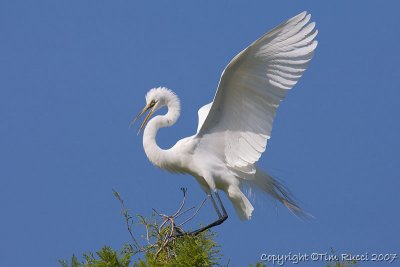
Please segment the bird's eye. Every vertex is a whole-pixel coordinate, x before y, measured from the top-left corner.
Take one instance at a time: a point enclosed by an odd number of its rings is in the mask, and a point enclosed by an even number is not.
[[[153,107],[155,105],[156,101],[154,100],[153,99],[150,103],[150,107]]]

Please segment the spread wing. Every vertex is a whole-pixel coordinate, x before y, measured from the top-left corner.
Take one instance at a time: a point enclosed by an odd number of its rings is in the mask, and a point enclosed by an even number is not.
[[[198,133],[202,126],[206,118],[207,117],[212,105],[212,102],[205,105],[198,110],[198,124],[197,133]]]
[[[229,167],[241,172],[250,173],[255,173],[254,164],[265,150],[267,142],[271,135],[272,126],[276,110],[288,91],[294,86],[302,75],[311,59],[317,45],[315,23],[309,23],[310,16],[303,12],[278,26],[257,40],[232,59],[221,75],[220,82],[213,102],[205,106],[199,110],[199,123],[197,135],[200,141],[196,149],[200,152],[202,149],[211,151],[225,161]]]

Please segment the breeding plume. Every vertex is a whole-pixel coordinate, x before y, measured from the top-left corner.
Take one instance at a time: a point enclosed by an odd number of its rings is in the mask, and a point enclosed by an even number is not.
[[[163,150],[156,144],[156,135],[159,128],[171,126],[176,122],[180,114],[180,102],[175,93],[164,87],[151,89],[146,95],[146,105],[134,121],[149,110],[138,132],[144,127],[143,146],[148,159],[156,166],[174,173],[186,173],[192,175],[210,198],[218,216],[218,220],[193,233],[196,233],[222,223],[228,216],[217,192],[222,191],[227,195],[240,218],[244,220],[250,219],[254,208],[242,190],[244,185],[260,189],[288,207],[294,214],[301,214],[302,210],[292,199],[285,188],[279,182],[255,165],[264,151],[271,134],[272,126],[277,108],[289,89],[294,86],[307,68],[317,44],[315,22],[310,22],[310,15],[303,12],[278,26],[257,40],[233,58],[222,73],[215,97],[212,102],[201,107],[198,112],[198,124],[197,131],[194,135],[178,141],[171,149]],[[158,115],[149,120],[153,113],[165,105],[169,111],[163,115]],[[214,199],[213,195],[217,197],[218,205]]]

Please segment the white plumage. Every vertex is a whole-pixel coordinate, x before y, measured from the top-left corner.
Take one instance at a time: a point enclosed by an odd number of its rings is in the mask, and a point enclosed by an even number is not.
[[[223,72],[213,101],[198,110],[199,122],[196,134],[178,141],[172,148],[165,150],[158,147],[155,140],[157,129],[173,125],[180,115],[180,103],[178,97],[170,90],[162,87],[149,90],[146,96],[146,106],[137,118],[148,110],[150,110],[140,129],[146,124],[152,114],[163,106],[167,106],[168,114],[156,116],[149,121],[144,131],[143,143],[146,155],[154,165],[172,172],[187,173],[195,177],[205,192],[211,196],[219,190],[224,191],[231,201],[236,211],[241,219],[250,219],[254,208],[241,189],[244,182],[259,188],[284,204],[295,213],[301,213],[301,209],[292,200],[284,187],[273,178],[259,169],[255,165],[264,151],[270,137],[276,110],[288,91],[294,86],[302,75],[311,59],[317,45],[315,23],[309,21],[311,16],[303,12],[278,26],[257,40],[233,58]]]

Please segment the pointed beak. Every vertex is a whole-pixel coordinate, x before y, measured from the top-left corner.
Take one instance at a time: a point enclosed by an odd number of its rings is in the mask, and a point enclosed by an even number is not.
[[[129,127],[131,127],[144,113],[150,109],[150,111],[145,118],[139,129],[138,134],[137,132],[138,136],[140,132],[146,124],[153,113],[154,112],[154,108],[153,110],[151,105],[146,105],[148,106],[144,107],[142,111],[138,114],[134,120],[132,120]]]

